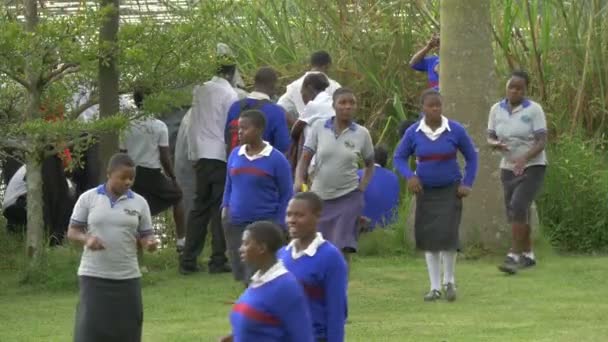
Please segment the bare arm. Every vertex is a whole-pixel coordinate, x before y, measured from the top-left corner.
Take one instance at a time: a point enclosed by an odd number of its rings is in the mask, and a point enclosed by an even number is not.
[[[296,172],[294,186],[294,191],[297,192],[301,191],[301,188],[305,181],[308,177],[308,169],[311,161],[314,154],[310,150],[305,149],[302,153],[301,157],[296,168]]]
[[[297,141],[302,133],[307,124],[306,123],[306,122],[299,120],[297,120],[293,125],[291,131],[291,138]]]
[[[172,165],[170,150],[168,146],[159,146],[160,161],[164,172],[167,176],[173,180],[176,178],[174,173],[173,164]]]
[[[375,165],[373,160],[369,160],[365,162],[365,168],[360,182],[359,189],[364,192],[370,182],[375,170]]]
[[[418,63],[431,51],[433,47],[428,44],[427,45],[414,54],[409,63],[410,67],[413,67]]]
[[[84,245],[86,243],[88,236],[85,230],[85,226],[70,224],[68,228],[67,236],[70,241],[77,242]]]
[[[529,161],[537,156],[545,149],[547,140],[547,136],[546,132],[539,132],[534,135],[534,143],[532,147],[523,157],[527,163],[528,160]]]

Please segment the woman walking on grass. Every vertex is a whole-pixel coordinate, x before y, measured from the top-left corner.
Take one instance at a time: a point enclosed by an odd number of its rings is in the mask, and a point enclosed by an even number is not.
[[[311,159],[315,157],[315,176],[312,182],[312,191],[319,195],[324,202],[323,210],[319,222],[319,231],[329,241],[341,250],[348,262],[350,253],[356,252],[358,237],[358,220],[361,215],[364,204],[364,192],[374,172],[374,149],[371,137],[367,129],[354,122],[354,116],[357,106],[357,99],[351,90],[344,88],[340,88],[333,94],[333,102],[335,113],[333,117],[316,121],[311,127],[304,144],[304,150],[297,167],[295,180],[294,191],[299,192],[308,177],[308,172]],[[360,183],[357,172],[360,159],[366,165]]]
[[[409,127],[398,145],[394,157],[394,162],[397,169],[407,180],[409,190],[416,195],[415,231],[416,248],[424,251],[430,280],[430,290],[424,297],[424,301],[434,301],[442,298],[441,283],[441,263],[443,263],[443,281],[445,288],[445,296],[448,301],[456,300],[455,273],[456,256],[459,249],[459,230],[462,208],[462,199],[469,195],[476,177],[478,156],[471,138],[461,124],[442,115],[442,98],[437,90],[430,89],[423,92],[421,99],[422,109],[424,116],[420,122]],[[465,159],[464,177],[462,173],[457,159],[458,150],[462,153]],[[415,172],[409,168],[409,156],[416,156],[417,166]]]
[[[84,248],[78,272],[80,287],[79,303],[77,309],[74,336],[74,342],[136,342],[141,341],[143,314],[140,279],[141,275],[137,258],[137,247],[138,243],[149,251],[154,251],[158,245],[153,233],[149,206],[144,198],[130,190],[135,178],[135,163],[127,154],[115,154],[109,162],[107,182],[82,194],[75,205],[68,231],[68,239],[84,244]]]
[[[488,125],[488,142],[490,146],[502,153],[502,159],[500,163],[501,174],[507,218],[512,227],[512,246],[503,264],[499,266],[499,270],[508,274],[515,274],[519,269],[535,266],[536,262],[532,248],[530,218],[530,208],[543,183],[547,160],[545,152],[545,148],[547,137],[547,128],[545,115],[541,106],[525,97],[529,82],[527,73],[520,71],[514,71],[507,83],[506,98],[493,106],[490,111]]]

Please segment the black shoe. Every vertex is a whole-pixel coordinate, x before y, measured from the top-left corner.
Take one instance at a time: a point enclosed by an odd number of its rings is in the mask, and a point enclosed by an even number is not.
[[[183,275],[189,275],[197,273],[201,271],[200,267],[198,265],[194,266],[187,266],[180,264],[179,269],[179,273]]]
[[[500,271],[510,275],[513,275],[517,273],[519,266],[519,264],[511,257],[507,256],[505,260],[502,265],[499,265],[498,268]]]
[[[427,302],[439,300],[441,297],[441,292],[438,290],[430,290],[424,297],[424,301],[428,301]]]
[[[536,265],[536,260],[522,255],[520,258],[520,262],[519,264],[520,268],[527,268],[532,267]]]
[[[445,296],[447,301],[452,302],[456,300],[456,289],[454,284],[452,283],[447,283],[446,286],[445,292]]]
[[[209,273],[212,274],[231,273],[232,271],[230,267],[228,265],[224,264],[222,265],[210,265],[209,268]]]

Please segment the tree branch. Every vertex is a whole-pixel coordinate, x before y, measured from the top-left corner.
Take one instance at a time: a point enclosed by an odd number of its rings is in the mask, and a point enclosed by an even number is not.
[[[22,78],[15,74],[5,69],[0,69],[0,73],[2,73],[6,75],[11,79],[16,82],[20,84],[29,91],[31,88],[30,84],[23,78]]]
[[[26,143],[17,139],[8,137],[3,137],[1,138],[0,139],[0,147],[9,148],[15,149],[20,151],[25,152],[29,149]]]
[[[73,63],[63,63],[56,69],[48,74],[46,78],[43,81],[44,84],[49,84],[59,80],[68,74],[74,73],[79,71],[79,64]]]

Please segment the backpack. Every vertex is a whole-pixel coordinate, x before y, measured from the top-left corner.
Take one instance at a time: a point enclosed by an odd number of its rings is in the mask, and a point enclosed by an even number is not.
[[[238,116],[228,123],[225,135],[225,141],[228,148],[228,154],[236,147],[241,145],[238,135]],[[250,105],[247,98],[239,101],[239,114],[246,110],[259,110],[265,105],[272,102],[266,99],[258,100]]]

